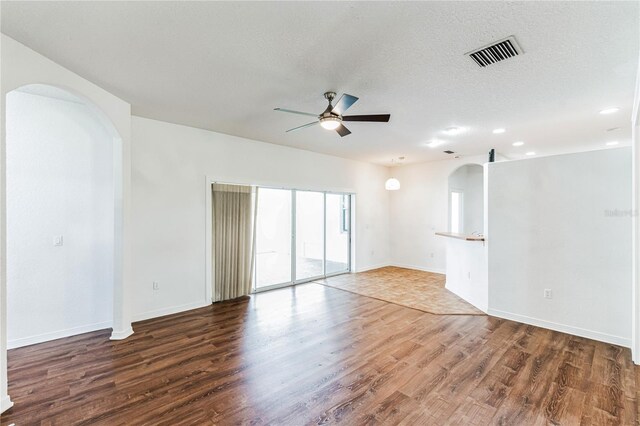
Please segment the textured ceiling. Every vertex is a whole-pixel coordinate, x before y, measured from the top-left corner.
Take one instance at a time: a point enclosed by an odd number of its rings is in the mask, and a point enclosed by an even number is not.
[[[406,163],[446,158],[441,150],[450,149],[462,155],[478,155],[493,147],[509,158],[519,158],[529,150],[541,155],[601,148],[612,139],[629,144],[631,107],[639,50],[639,4],[635,2],[280,2],[1,2],[1,31],[131,103],[134,114],[339,156],[386,164],[394,157],[407,156]],[[343,138],[318,126],[290,133],[284,130],[309,122],[308,117],[273,112],[274,106],[319,113],[327,106],[321,94],[329,89],[361,97],[348,113],[391,113],[390,123],[348,123],[352,135]],[[513,34],[526,52],[522,56],[482,69],[462,54],[468,51]],[[450,126],[464,126],[468,131],[458,136],[444,136],[441,131]],[[424,146],[433,137],[447,141],[436,149]],[[621,107],[617,114],[601,115],[597,111],[610,106]],[[505,134],[493,135],[491,129],[505,126]],[[516,148],[510,143],[522,139],[526,145]]]

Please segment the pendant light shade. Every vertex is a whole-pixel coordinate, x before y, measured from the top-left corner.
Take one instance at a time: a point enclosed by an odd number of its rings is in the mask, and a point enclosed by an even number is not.
[[[398,179],[394,178],[389,178],[385,183],[385,189],[388,190],[392,191],[401,189],[400,188],[400,183]]]
[[[387,179],[385,183],[385,189],[391,191],[399,190],[400,188],[400,184],[399,180],[394,177],[390,177],[392,178]],[[396,165],[395,160],[396,159],[392,159],[391,162],[391,167],[393,167]],[[405,159],[405,157],[399,157],[398,160],[401,161]]]

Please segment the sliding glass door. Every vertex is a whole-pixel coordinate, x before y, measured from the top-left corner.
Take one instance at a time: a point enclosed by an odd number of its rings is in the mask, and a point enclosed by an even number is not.
[[[256,233],[255,291],[308,281],[350,271],[351,217],[351,194],[264,188],[260,187],[258,193]]]
[[[295,262],[295,281],[308,280],[306,279],[321,277],[324,275],[324,200],[325,194],[321,192],[299,191],[295,191],[295,197],[296,201],[295,218],[296,264]]]
[[[258,289],[291,282],[292,278],[292,258],[291,254],[292,236],[292,191],[279,189],[259,188],[258,192],[256,226],[255,269],[255,288]]]
[[[340,194],[326,193],[326,228],[325,232],[326,238],[325,242],[326,246],[326,258],[325,275],[330,275],[349,271],[350,237],[350,195],[346,194]]]

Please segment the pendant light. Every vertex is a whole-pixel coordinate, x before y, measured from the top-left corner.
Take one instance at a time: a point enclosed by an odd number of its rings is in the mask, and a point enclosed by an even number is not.
[[[388,179],[385,183],[385,189],[390,191],[399,190],[400,188],[400,183],[398,179],[392,177]]]
[[[391,191],[399,190],[400,188],[400,183],[398,179],[394,177],[390,177],[385,183],[385,189]],[[396,166],[395,165],[395,161],[396,160],[392,159],[392,167]],[[403,160],[405,158],[403,157],[399,157],[399,160]]]

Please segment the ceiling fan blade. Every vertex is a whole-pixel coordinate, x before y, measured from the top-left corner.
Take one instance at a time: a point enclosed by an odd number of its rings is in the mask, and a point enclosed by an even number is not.
[[[352,133],[343,125],[341,123],[340,126],[336,128],[337,133],[342,137],[343,137],[348,135]]]
[[[341,115],[355,103],[359,98],[345,93],[341,97],[336,104],[330,113]]]
[[[343,121],[352,121],[375,122],[388,122],[390,118],[390,114],[378,114],[374,115],[360,115],[344,116],[342,117]]]
[[[285,112],[290,113],[309,116],[315,117],[318,117],[318,114],[316,114],[304,112],[292,110],[281,108],[274,108],[275,111]]]
[[[285,131],[288,132],[289,132],[301,129],[308,127],[310,127],[319,123],[319,121],[314,121],[316,122],[312,122],[301,126],[299,126]]]

